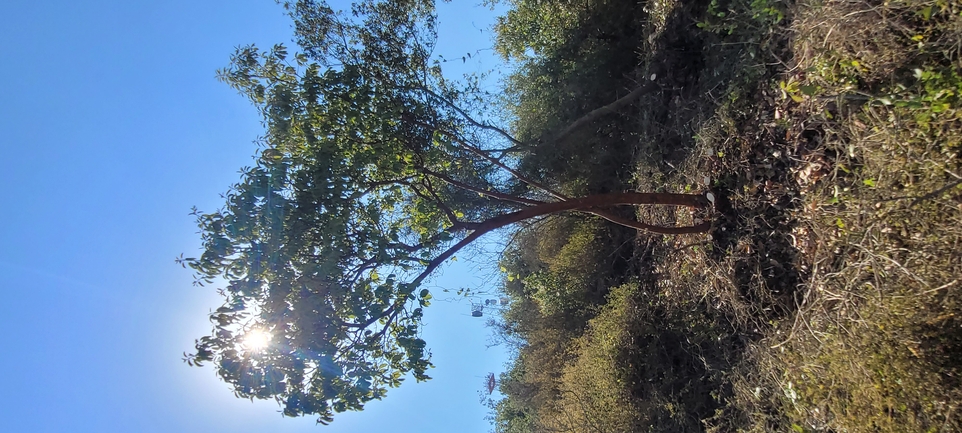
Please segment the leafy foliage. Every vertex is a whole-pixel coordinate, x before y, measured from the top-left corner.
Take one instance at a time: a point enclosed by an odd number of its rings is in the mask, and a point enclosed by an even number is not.
[[[319,414],[321,423],[331,421],[332,412],[361,409],[366,401],[383,397],[387,387],[397,387],[409,371],[418,380],[428,379],[429,353],[419,335],[423,307],[429,306],[431,294],[418,286],[446,257],[437,253],[464,236],[465,219],[479,220],[511,207],[479,194],[500,181],[477,154],[484,151],[455,144],[465,125],[452,115],[442,83],[426,66],[425,47],[415,37],[412,45],[404,31],[432,35],[433,21],[425,3],[362,3],[353,11],[362,22],[345,24],[344,17],[323,4],[300,2],[290,7],[306,50],[291,61],[283,45],[264,52],[254,47],[241,47],[219,77],[249,97],[265,118],[264,148],[253,167],[243,169],[242,181],[230,188],[224,209],[211,213],[196,212],[205,248],[201,257],[181,259],[196,271],[200,285],[224,281],[225,305],[211,315],[215,333],[198,340],[196,352],[187,357],[190,364],[216,363],[220,377],[232,384],[238,397],[278,399],[287,415]],[[243,336],[256,328],[274,335],[271,346],[256,352],[243,349]]]
[[[504,81],[504,107],[512,116],[512,132],[523,141],[531,143],[531,148],[521,164],[522,171],[529,177],[544,179],[571,194],[587,194],[622,188],[632,151],[629,144],[638,139],[626,134],[625,124],[630,124],[632,115],[610,117],[601,122],[595,122],[563,140],[552,140],[557,131],[595,107],[601,106],[624,95],[639,84],[631,78],[638,62],[636,51],[642,42],[641,23],[645,19],[644,4],[624,1],[504,1],[512,7],[497,23],[495,49],[505,58],[515,62],[516,70]]]
[[[577,315],[591,304],[590,298],[600,274],[596,256],[602,249],[601,237],[605,234],[599,220],[578,221],[571,229],[571,234],[556,251],[543,251],[541,255],[546,267],[525,277],[523,281],[527,293],[538,303],[543,315],[548,316],[556,314]],[[546,246],[542,245],[540,249],[544,250]]]
[[[430,354],[420,336],[423,308],[430,305],[431,293],[420,285],[457,251],[487,233],[527,219],[565,211],[590,212],[627,226],[653,229],[610,213],[606,208],[624,204],[664,204],[703,208],[706,200],[700,195],[620,193],[570,198],[516,171],[517,155],[526,145],[495,125],[475,119],[459,105],[464,93],[442,78],[440,63],[429,60],[436,34],[432,1],[363,1],[354,5],[350,14],[336,12],[325,3],[305,0],[283,3],[294,19],[298,42],[305,51],[291,56],[282,44],[264,52],[253,45],[239,48],[219,77],[250,99],[264,118],[263,151],[225,196],[225,208],[207,213],[195,210],[205,249],[199,257],[179,259],[195,271],[198,285],[219,283],[226,303],[212,314],[213,334],[197,339],[195,352],[185,356],[190,365],[216,364],[218,375],[233,386],[237,397],[278,400],[287,416],[317,414],[321,423],[331,422],[334,411],[361,410],[367,401],[381,398],[410,374],[418,381],[429,379]],[[256,351],[245,344],[245,336],[255,332],[273,336],[268,347]],[[704,230],[703,226],[663,228],[669,233]]]

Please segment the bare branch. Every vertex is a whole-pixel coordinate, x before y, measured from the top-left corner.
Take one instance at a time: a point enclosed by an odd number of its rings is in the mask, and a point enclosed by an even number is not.
[[[432,171],[426,168],[418,168],[424,173],[439,179],[454,186],[486,196],[497,199],[521,204],[532,205],[542,204],[546,202],[516,196],[473,186],[456,180],[443,174]]]
[[[644,95],[650,93],[659,87],[653,80],[634,90],[627,95],[607,105],[595,109],[576,120],[560,132],[554,136],[553,141],[557,142],[563,139],[574,131],[595,120],[607,114],[616,112],[625,106]]]
[[[415,89],[426,93],[438,100],[457,112],[460,115],[470,124],[481,129],[493,131],[497,133],[518,146],[522,146],[523,143],[502,129],[498,127],[485,123],[480,122],[471,117],[468,113],[448,99],[440,95],[426,87],[419,87]]]
[[[483,150],[472,144],[457,134],[411,118],[406,119],[423,127],[431,128],[436,131],[449,137],[457,144],[469,151],[511,174],[515,178],[527,184],[535,187],[561,200],[567,200],[567,197],[545,185],[526,177],[519,172],[483,151]]]

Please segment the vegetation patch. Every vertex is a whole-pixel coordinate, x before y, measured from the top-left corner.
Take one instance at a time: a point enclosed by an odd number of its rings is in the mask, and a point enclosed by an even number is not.
[[[515,373],[525,368],[527,346],[521,343],[514,369],[503,377],[505,399],[495,407],[496,431],[955,431],[962,428],[959,412],[962,335],[960,304],[962,187],[960,160],[960,4],[949,1],[854,2],[812,1],[795,3],[734,1],[648,2],[637,16],[637,67],[625,78],[638,83],[657,81],[660,88],[592,132],[613,131],[606,139],[627,141],[633,161],[629,176],[621,179],[639,190],[675,192],[710,191],[716,198],[712,234],[664,237],[638,234],[626,271],[632,287],[617,286],[584,329],[563,334],[568,363],[553,375],[554,404],[525,406],[526,430],[517,430],[508,407],[518,407],[511,387],[532,379]],[[638,219],[667,224],[698,220],[702,215],[648,207],[638,211]],[[608,424],[594,423],[572,407],[609,410]],[[618,392],[588,384],[624,380]],[[558,406],[567,408],[568,422],[557,419]],[[610,378],[586,380],[604,370]],[[587,358],[597,360],[591,369],[581,364]],[[594,357],[606,352],[607,364]]]
[[[793,241],[811,275],[804,283],[794,318],[779,323],[762,343],[770,347],[758,355],[775,388],[782,390],[777,403],[792,425],[808,430],[883,431],[953,431],[962,427],[955,406],[960,397],[959,328],[960,223],[959,92],[957,40],[962,19],[957,2],[909,2],[875,4],[870,2],[813,2],[801,5],[792,30],[804,36],[795,41],[794,70],[786,75],[784,110],[792,121],[788,130],[798,150],[792,173],[801,190]]]

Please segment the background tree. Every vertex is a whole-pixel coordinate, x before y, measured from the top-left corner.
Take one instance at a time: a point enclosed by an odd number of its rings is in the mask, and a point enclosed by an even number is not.
[[[200,257],[179,259],[196,271],[197,284],[223,283],[224,305],[212,313],[213,333],[197,340],[195,352],[184,356],[191,366],[212,362],[239,398],[276,398],[288,416],[316,414],[320,423],[330,422],[334,412],[362,409],[367,400],[383,398],[388,387],[397,387],[409,372],[417,381],[426,380],[431,357],[419,335],[423,308],[430,304],[431,294],[420,287],[430,274],[460,249],[488,233],[528,219],[566,211],[590,212],[625,226],[671,234],[705,231],[708,223],[690,227],[656,227],[611,214],[612,206],[651,204],[702,207],[708,202],[700,195],[625,192],[570,198],[512,168],[527,146],[497,126],[477,119],[468,112],[470,89],[459,89],[441,76],[440,63],[430,61],[435,35],[435,18],[431,1],[366,1],[355,4],[350,13],[335,12],[323,2],[302,1],[283,4],[292,15],[302,52],[291,57],[281,44],[265,52],[253,46],[239,48],[219,77],[251,99],[263,116],[266,131],[255,166],[243,169],[241,181],[227,192],[225,208],[209,214],[195,211],[205,248]],[[263,347],[252,343],[250,335],[269,335],[270,343]]]

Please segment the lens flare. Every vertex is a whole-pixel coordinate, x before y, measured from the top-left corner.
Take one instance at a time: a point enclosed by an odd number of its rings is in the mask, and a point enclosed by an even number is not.
[[[269,346],[272,337],[271,334],[262,330],[255,329],[247,332],[244,338],[243,347],[248,350],[254,352],[260,351],[265,349]]]

